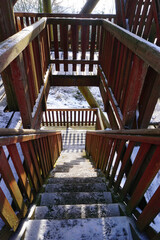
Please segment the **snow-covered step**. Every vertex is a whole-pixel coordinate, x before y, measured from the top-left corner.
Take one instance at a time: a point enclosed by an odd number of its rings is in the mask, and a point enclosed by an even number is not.
[[[99,240],[104,239],[111,240],[132,240],[132,237],[128,219],[127,217],[109,217],[105,218],[97,218],[79,219],[57,220],[29,220],[27,228],[25,235],[25,240],[38,239],[44,239],[57,240],[61,239],[66,240]]]
[[[45,192],[103,192],[107,191],[107,188],[105,183],[86,183],[70,184],[61,184],[57,183],[59,184],[47,184],[45,188]]]
[[[89,183],[105,183],[105,178],[103,177],[86,177],[78,178],[80,177],[68,178],[52,178],[52,177],[48,179],[48,183],[50,184],[54,183],[52,184],[74,184]]]
[[[41,194],[41,198],[40,205],[43,206],[63,205],[74,204],[88,204],[107,203],[112,203],[112,197],[110,192],[70,192],[66,192],[62,193],[62,192],[60,193],[43,193]]]
[[[53,206],[49,208],[46,206],[42,206],[36,207],[35,212],[35,216],[34,214],[35,219],[67,219],[86,218],[98,218],[116,216],[120,216],[120,208],[118,204],[114,203],[115,204],[93,204],[87,205],[89,204],[69,205],[53,205]]]

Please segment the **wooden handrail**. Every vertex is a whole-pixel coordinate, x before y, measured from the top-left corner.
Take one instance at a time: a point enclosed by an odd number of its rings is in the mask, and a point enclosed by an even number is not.
[[[140,37],[135,34],[130,32],[119,26],[115,24],[105,20],[103,20],[103,27],[108,31],[115,37],[123,44],[126,46],[134,53],[138,56],[145,62],[153,68],[156,72],[160,73],[160,47],[159,47]]]
[[[74,25],[94,25],[92,26],[97,25],[102,25],[102,20],[100,19],[96,19],[80,18],[74,18],[76,19],[70,18],[47,18],[47,24],[59,24]]]
[[[116,15],[114,14],[72,14],[62,13],[64,14],[60,13],[32,13],[20,12],[16,12],[14,13],[16,17],[35,17],[39,18],[46,17],[57,17],[62,18],[60,17],[67,18],[72,18],[70,17],[75,18],[101,18],[106,19],[104,18],[114,19],[112,18],[116,19]]]
[[[8,39],[0,43],[0,72],[1,72],[18,56],[29,44],[41,31],[45,28],[47,20],[46,18],[42,18],[42,19],[35,23],[31,26],[25,28],[21,31],[8,38]]]

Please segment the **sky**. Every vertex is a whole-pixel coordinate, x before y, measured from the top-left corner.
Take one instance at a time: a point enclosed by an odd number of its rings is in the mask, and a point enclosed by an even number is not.
[[[111,13],[115,13],[115,0],[99,0],[99,2],[92,13],[107,13],[105,14]],[[73,0],[63,0],[62,5],[65,7],[69,7],[74,8],[76,12],[79,12],[80,10],[84,5],[86,1],[87,0],[81,0],[77,1]]]

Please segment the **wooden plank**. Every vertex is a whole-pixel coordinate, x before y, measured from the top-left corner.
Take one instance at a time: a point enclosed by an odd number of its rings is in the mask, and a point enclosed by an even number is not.
[[[150,184],[159,170],[160,168],[160,158],[159,160],[160,152],[160,146],[158,146],[153,155],[139,182],[128,204],[127,209],[127,210],[130,214],[133,210],[138,204],[142,198],[144,194],[148,188]]]
[[[135,145],[135,142],[129,142],[129,143],[125,152],[124,156],[122,160],[122,165],[120,170],[115,184],[114,191],[117,192],[123,176],[130,161],[130,157],[132,152]]]
[[[57,25],[58,24],[53,24],[53,28],[54,42],[54,47],[55,59],[59,59],[59,55],[58,40]],[[59,64],[56,64],[56,71],[59,71]]]
[[[155,106],[160,95],[160,75],[155,72],[152,68],[149,68],[147,73],[142,91],[139,103],[139,115],[138,124],[139,128],[147,128],[150,122],[150,120],[154,111],[155,107]]]
[[[35,166],[37,176],[39,181],[39,185],[42,186],[43,183],[42,178],[41,176],[39,167],[36,155],[36,151],[35,153],[33,146],[34,142],[29,141],[29,147],[32,157],[33,162],[34,164],[34,168]]]
[[[131,128],[133,123],[136,112],[136,108],[137,108],[140,97],[145,78],[147,73],[148,65],[145,63],[135,55],[133,61],[133,62],[130,79],[129,82],[127,89],[128,89],[127,92],[126,98],[124,103],[123,116],[123,123],[125,126],[129,126]]]
[[[23,198],[18,186],[14,177],[7,159],[3,149],[4,148],[0,147],[0,172],[3,179],[6,185],[10,192],[14,202],[18,208],[20,212],[22,217],[26,217],[25,216],[27,212],[27,207],[24,201],[23,202]]]
[[[96,31],[96,26],[92,26],[91,42],[90,53],[90,60],[93,60],[94,58],[95,45]],[[89,71],[93,71],[93,65],[89,65]]]
[[[73,59],[61,59],[63,60],[59,59],[54,59],[52,60],[51,58],[50,63],[61,64],[92,64],[96,65],[100,62],[97,60],[87,60],[83,59],[79,60],[75,59],[71,60]]]
[[[87,44],[88,44],[87,39],[88,41],[87,37],[87,33],[86,35],[87,30],[87,26],[81,26],[81,53],[82,51],[81,60],[85,59],[83,60],[85,60],[86,56]],[[85,71],[85,64],[81,64],[81,71]]]
[[[140,16],[141,12],[142,4],[143,4],[143,0],[139,0],[138,4],[137,2],[137,7],[134,19],[133,25],[132,32],[135,33],[137,32],[137,28]]]
[[[101,25],[101,21],[102,22],[100,19],[96,20],[98,19],[94,19],[76,18],[77,19],[69,18],[51,18],[53,17],[47,19],[47,24],[56,24],[54,23],[58,24],[63,25],[61,24],[74,25],[80,25],[84,26],[89,25],[87,26],[92,25]]]
[[[78,31],[79,33],[78,29],[79,30],[78,26],[74,25],[71,25],[71,38],[72,48],[73,56],[73,60],[76,60],[77,58],[78,43]],[[73,64],[73,71],[77,71],[76,70],[77,65],[75,64]]]
[[[111,187],[113,184],[117,169],[122,157],[122,156],[125,146],[126,141],[124,140],[123,140],[118,144],[120,144],[118,148],[117,155],[113,168],[112,172],[111,173],[111,174],[109,181],[109,185],[107,186]]]
[[[14,230],[12,231],[16,231],[17,228],[19,224],[19,220],[8,201],[3,192],[1,188],[0,189],[0,216],[5,223],[12,229]]]
[[[137,35],[141,36],[143,28],[146,23],[145,24],[145,20],[147,16],[148,7],[149,7],[150,0],[146,0],[144,3],[144,5],[143,10],[141,16],[141,21],[140,21],[138,30]]]
[[[37,177],[34,167],[32,163],[32,161],[29,150],[28,144],[27,142],[23,142],[22,144],[21,142],[21,147],[25,158],[25,162],[28,170],[28,172],[31,178],[32,183],[36,192],[38,192],[39,188],[38,180]]]
[[[13,163],[20,181],[24,191],[27,196],[27,198],[28,198],[30,202],[32,202],[34,197],[33,198],[33,193],[31,191],[31,187],[30,187],[28,179],[20,158],[16,145],[14,144],[15,145],[10,145],[7,147]]]
[[[121,197],[123,200],[129,190],[130,187],[133,181],[133,180],[137,174],[137,173],[141,166],[150,148],[150,144],[143,143],[140,148],[137,154],[132,167],[130,171],[126,181],[123,187],[121,194]]]
[[[98,76],[91,76],[71,75],[52,75],[51,78],[50,82],[50,86],[99,86],[100,80]]]
[[[107,142],[110,147],[108,152],[111,154],[106,158],[105,156],[104,161],[107,161],[107,165],[105,162],[106,167],[105,172],[106,177],[108,178],[110,175],[110,170],[112,165],[114,154],[115,156],[115,153],[117,145],[117,140],[115,139],[116,140],[110,139],[108,137],[108,142]]]
[[[68,25],[66,24],[65,23],[62,27],[62,31],[63,35],[60,37],[63,38],[62,44],[63,44],[64,59],[68,59]],[[64,71],[68,71],[68,66],[65,62],[64,65]]]
[[[40,140],[39,138],[36,142],[36,146],[37,152],[39,156],[39,159],[41,166],[43,177],[45,179],[47,175],[47,170],[46,172],[45,164],[42,151],[40,141]]]
[[[137,224],[140,231],[144,231],[147,226],[152,222],[154,218],[158,215],[160,207],[160,203],[159,199],[160,193],[160,186],[159,186],[154,194],[140,215],[137,220]]]

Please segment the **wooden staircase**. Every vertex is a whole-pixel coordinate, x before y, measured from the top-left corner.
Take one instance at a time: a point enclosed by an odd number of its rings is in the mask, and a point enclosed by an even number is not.
[[[128,240],[135,239],[148,239],[141,235],[137,235],[133,219],[124,215],[124,205],[113,202],[111,193],[107,191],[107,185],[105,177],[100,170],[94,168],[92,163],[85,155],[84,147],[85,135],[85,131],[71,130],[62,133],[63,145],[63,150],[56,164],[55,168],[51,171],[47,182],[44,186],[44,190],[40,195],[39,203],[35,209],[34,215],[31,220],[28,221],[24,237],[25,240],[35,239],[64,239],[68,240],[101,239],[124,239]],[[80,135],[82,138],[78,139]],[[17,235],[15,239],[18,239]]]

